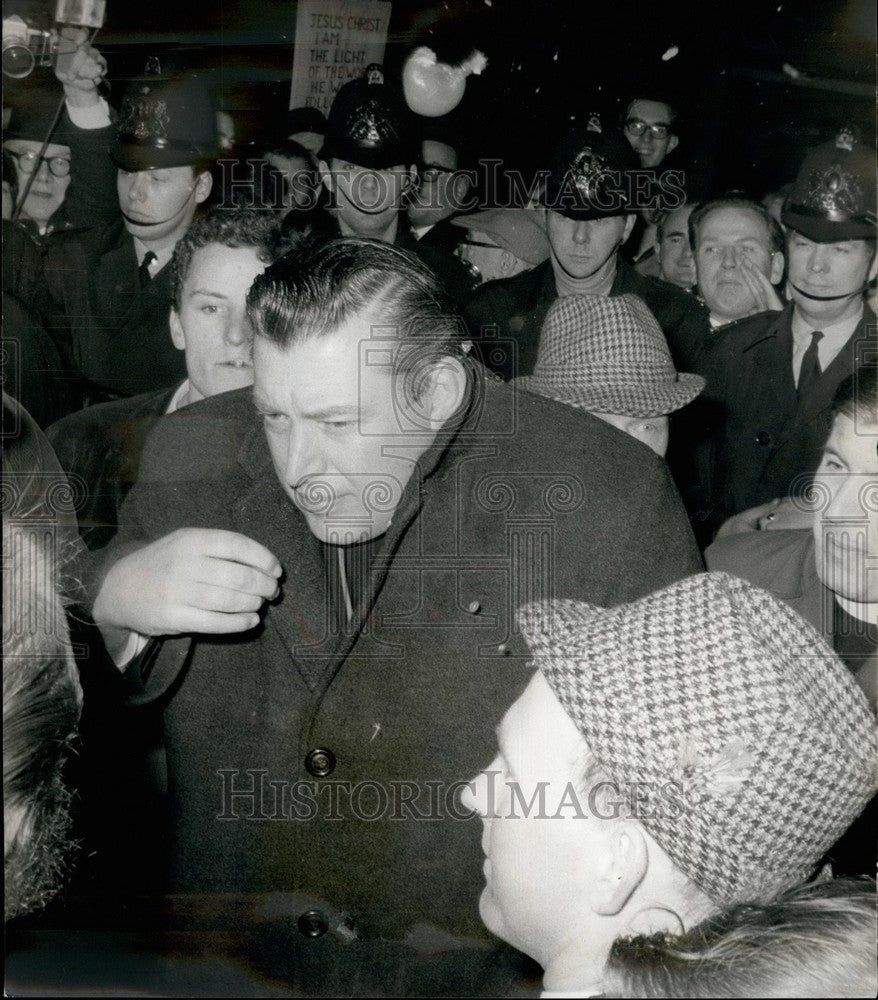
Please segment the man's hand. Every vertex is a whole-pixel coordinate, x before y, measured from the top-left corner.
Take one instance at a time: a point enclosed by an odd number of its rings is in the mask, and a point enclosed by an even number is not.
[[[63,86],[67,102],[74,107],[87,107],[98,103],[99,99],[98,86],[107,73],[107,63],[101,53],[88,42],[89,33],[88,29],[69,26],[65,26],[61,31],[58,41],[58,55],[56,59],[55,74]]]
[[[264,601],[273,599],[279,592],[278,579],[282,571],[278,560],[264,546],[241,534],[223,530],[189,528],[178,530],[118,560],[107,573],[94,604],[93,617],[99,626],[131,630],[146,635],[197,633],[225,634],[245,631],[255,627]]]
[[[780,311],[784,308],[784,304],[776,289],[769,280],[758,268],[754,263],[742,255],[740,270],[745,281],[753,296],[755,305],[751,314],[767,311]]]

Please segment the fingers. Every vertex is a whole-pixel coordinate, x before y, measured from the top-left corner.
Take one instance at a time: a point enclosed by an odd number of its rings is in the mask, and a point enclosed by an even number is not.
[[[281,565],[273,554],[264,546],[243,534],[219,529],[183,529],[176,534],[186,534],[188,543],[196,549],[199,555],[216,560],[224,560],[251,568],[276,580],[281,574]]]
[[[245,613],[255,613],[259,611],[265,598],[259,594],[230,589],[217,585],[201,583],[191,587],[188,596],[188,605],[194,610],[217,612],[227,615]]]
[[[199,609],[189,608],[181,619],[175,631],[181,633],[224,634],[233,634],[248,631],[257,626],[261,620],[257,613],[229,613],[215,612]]]

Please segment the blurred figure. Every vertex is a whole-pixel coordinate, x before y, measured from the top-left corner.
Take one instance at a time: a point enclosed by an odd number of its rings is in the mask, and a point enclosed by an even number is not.
[[[498,208],[455,217],[449,221],[453,226],[466,231],[457,252],[481,282],[510,277],[546,261],[549,255],[548,241],[537,210],[516,208]]]
[[[288,111],[286,123],[286,134],[287,138],[302,145],[315,159],[320,156],[324,141],[327,125],[326,117],[317,108],[299,107]]]
[[[3,393],[3,743],[5,916],[7,920],[41,907],[58,891],[70,849],[70,795],[64,779],[65,763],[77,730],[82,696],[71,649],[65,614],[66,571],[77,551],[72,492],[45,439],[25,410]]]

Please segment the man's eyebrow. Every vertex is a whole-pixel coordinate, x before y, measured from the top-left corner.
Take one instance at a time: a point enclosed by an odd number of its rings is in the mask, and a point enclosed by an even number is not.
[[[328,406],[317,410],[307,411],[302,414],[302,419],[319,420],[325,420],[338,417],[358,416],[360,411],[359,404],[341,404],[333,406]]]
[[[189,296],[201,295],[207,297],[226,300],[230,297],[218,291],[210,289],[196,288],[188,293]]]

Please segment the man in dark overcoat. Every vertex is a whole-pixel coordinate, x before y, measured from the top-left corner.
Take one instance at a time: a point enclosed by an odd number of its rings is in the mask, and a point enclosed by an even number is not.
[[[478,920],[479,831],[457,799],[461,781],[493,756],[494,727],[530,677],[526,650],[515,624],[515,607],[534,596],[578,597],[608,607],[700,570],[699,555],[665,466],[648,448],[584,412],[501,385],[468,357],[436,279],[416,258],[384,242],[343,238],[285,257],[256,279],[248,300],[254,329],[254,387],[199,402],[165,419],[147,444],[139,480],[123,506],[121,529],[93,582],[95,617],[123,657],[141,648],[126,670],[133,702],[162,705],[174,823],[171,889],[198,900],[270,973],[309,993],[345,995],[494,995],[505,992],[515,975],[515,955],[492,946]]]

